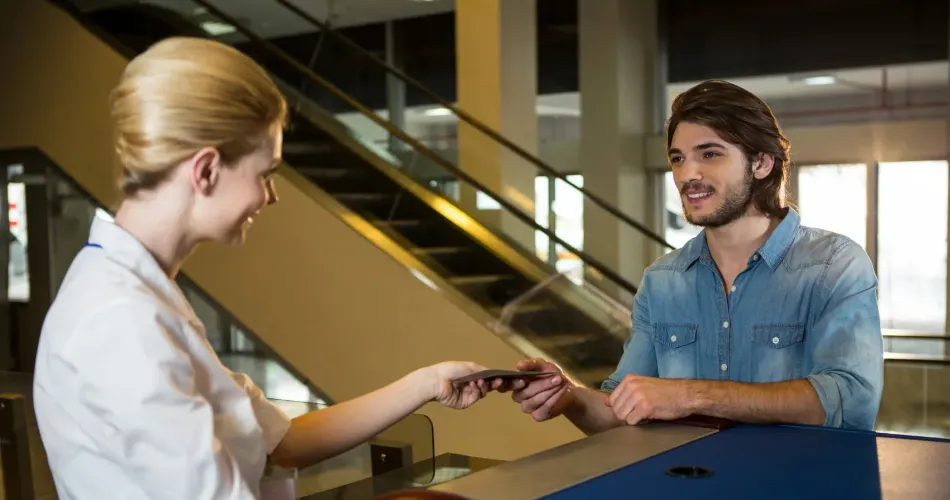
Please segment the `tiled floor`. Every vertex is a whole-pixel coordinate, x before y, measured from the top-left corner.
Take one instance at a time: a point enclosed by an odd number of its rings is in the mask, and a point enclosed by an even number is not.
[[[888,363],[885,368],[885,387],[877,428],[882,431],[922,435],[950,437],[950,366]],[[222,356],[223,362],[234,370],[248,373],[269,397],[274,399],[315,402],[319,400],[274,361],[237,355]],[[46,460],[36,427],[34,415],[29,411],[29,427],[32,471],[34,479],[35,499],[55,499],[56,497]],[[23,374],[0,373],[0,392],[26,395],[30,411],[31,376]],[[312,406],[301,404],[299,408],[301,412]],[[0,500],[3,500],[3,491],[0,487]],[[294,411],[295,406],[289,404],[288,409]]]

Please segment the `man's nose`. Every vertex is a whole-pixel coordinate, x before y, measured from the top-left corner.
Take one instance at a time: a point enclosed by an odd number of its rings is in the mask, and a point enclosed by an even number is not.
[[[687,158],[683,160],[679,167],[680,173],[679,177],[683,183],[694,180],[698,180],[702,179],[701,163]]]

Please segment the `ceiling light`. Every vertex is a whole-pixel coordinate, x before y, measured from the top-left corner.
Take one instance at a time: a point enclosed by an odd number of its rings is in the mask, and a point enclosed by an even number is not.
[[[837,83],[837,77],[830,75],[809,75],[807,76],[802,76],[790,77],[791,81],[808,85],[827,85]]]
[[[201,23],[201,28],[208,33],[213,36],[217,36],[234,33],[236,30],[235,26],[219,22],[209,21]]]
[[[448,108],[440,107],[438,108],[433,108],[426,110],[424,114],[428,116],[447,116],[453,114]]]
[[[833,84],[836,82],[836,78],[832,76],[825,75],[823,76],[818,76],[805,78],[803,81],[808,85],[824,85]]]

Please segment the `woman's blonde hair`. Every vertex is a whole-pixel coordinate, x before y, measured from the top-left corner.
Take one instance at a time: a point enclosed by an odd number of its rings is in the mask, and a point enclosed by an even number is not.
[[[225,44],[202,38],[172,37],[157,43],[131,61],[125,69],[118,85],[111,94],[110,103],[115,135],[114,146],[122,172],[119,186],[126,197],[141,189],[153,187],[162,181],[171,169],[204,147],[217,147],[225,164],[232,164],[258,148],[277,124],[283,125],[287,115],[286,101],[275,84],[263,69],[243,53]]]

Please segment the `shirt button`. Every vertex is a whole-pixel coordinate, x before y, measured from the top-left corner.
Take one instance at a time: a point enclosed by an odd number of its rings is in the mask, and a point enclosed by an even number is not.
[[[722,325],[724,329],[729,327],[729,323],[728,321],[724,321]]]
[[[677,336],[675,335],[673,335],[670,337],[670,341],[675,343],[677,339]]]
[[[776,335],[776,337],[773,337],[772,342],[773,344],[777,344],[779,343],[779,339]]]
[[[753,255],[752,259],[754,260],[752,261],[757,261],[759,258],[760,257],[756,254],[757,255]]]
[[[724,372],[726,371],[728,367],[727,364],[723,363],[720,368],[722,369],[720,370]]]
[[[733,285],[730,290],[732,291],[730,292],[735,292],[737,288],[735,285]]]

